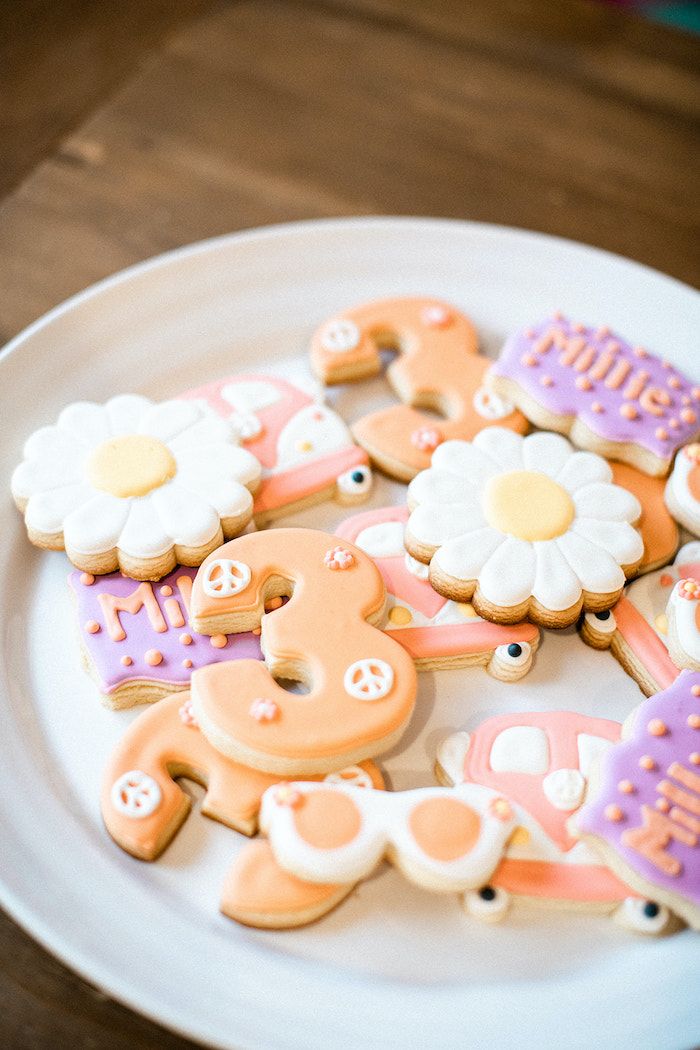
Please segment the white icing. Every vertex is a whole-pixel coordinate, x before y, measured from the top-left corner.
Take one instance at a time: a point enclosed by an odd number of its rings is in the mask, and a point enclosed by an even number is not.
[[[277,461],[275,467],[265,473],[280,473],[324,455],[354,445],[348,429],[338,415],[325,406],[312,404],[303,408],[289,419],[278,435],[277,444]]]
[[[570,608],[579,601],[581,594],[581,586],[579,580],[556,543],[551,541],[541,541],[534,544],[536,559],[536,568],[532,594],[543,607],[555,611],[562,611]]]
[[[497,922],[504,918],[510,907],[511,900],[509,894],[503,889],[493,886],[487,888],[495,894],[492,900],[487,900],[482,897],[480,890],[473,890],[465,894],[463,903],[465,909],[470,916],[484,922]]]
[[[220,521],[218,513],[209,501],[198,496],[172,481],[152,491],[149,496],[165,530],[170,534],[174,543],[179,545],[197,548],[211,542],[218,532]],[[140,556],[148,557],[145,546]]]
[[[572,531],[611,555],[615,561],[621,565],[630,565],[636,562],[644,555],[644,545],[640,533],[631,526],[625,522],[601,521],[590,518],[576,521],[571,526]]]
[[[95,492],[90,486],[80,483],[47,490],[31,496],[25,510],[25,519],[28,529],[48,535],[62,532],[67,516],[90,500]]]
[[[434,555],[431,563],[449,576],[466,581],[478,578],[480,571],[493,553],[504,541],[503,535],[490,526],[446,542]],[[412,532],[410,518],[408,528]]]
[[[109,400],[104,406],[108,419],[112,437],[138,433],[140,423],[152,406],[152,402],[143,396],[126,394],[117,396]]]
[[[612,483],[613,473],[607,461],[597,454],[585,451],[575,451],[567,460],[557,475],[555,480],[564,487],[572,494],[582,487],[596,483]]]
[[[696,570],[700,574],[700,541],[690,541],[681,547],[676,556],[674,565],[678,567],[682,576],[693,575]],[[692,566],[693,572],[688,568]]]
[[[585,622],[590,626],[592,630],[598,633],[606,635],[611,635],[615,633],[617,626],[614,615],[611,611],[606,619],[601,619],[594,613],[585,613]]]
[[[464,782],[465,762],[471,741],[471,734],[465,731],[458,731],[443,739],[438,747],[437,754],[438,763],[453,785]]]
[[[373,482],[373,477],[371,469],[366,465],[358,465],[345,472],[338,476],[337,481],[337,485],[339,492],[351,496],[361,496],[368,495],[371,490]],[[360,481],[356,480],[357,473],[362,476]]]
[[[458,475],[446,469],[434,466],[419,473],[409,484],[407,498],[410,505],[431,504],[459,504],[469,497],[474,486]]]
[[[584,733],[580,733],[577,737],[577,745],[579,760],[579,768],[582,774],[585,778],[589,778],[591,770],[595,763],[603,754],[609,750],[612,745],[612,741],[596,735]]]
[[[641,506],[637,498],[631,493],[617,485],[598,483],[591,483],[577,489],[572,496],[578,518],[599,520],[613,522],[625,522],[632,523],[640,519],[641,513]]]
[[[193,425],[201,418],[202,411],[193,401],[170,401],[150,406],[139,421],[138,432],[151,436],[163,442],[167,443]]]
[[[443,442],[435,449],[431,461],[431,468],[451,473],[474,486],[481,485],[498,471],[500,464],[486,451],[481,451],[477,441],[485,434],[489,434],[494,430],[500,431],[504,428],[487,428],[478,434],[472,443],[459,440],[451,440]],[[482,439],[479,444],[487,448]]]
[[[154,557],[167,553],[172,545],[172,539],[170,534],[162,525],[160,518],[152,501],[141,499],[133,499],[131,504],[126,522],[120,533],[119,540],[119,549],[129,556],[139,558],[145,549]]]
[[[419,561],[406,552],[404,556],[404,563],[409,573],[419,579],[424,580],[428,580],[429,576],[429,566]]]
[[[371,776],[361,767],[357,765],[353,765],[344,768],[340,771],[329,773],[323,778],[325,783],[338,784],[342,784],[362,789],[373,789],[374,785]]]
[[[321,332],[320,339],[321,344],[324,349],[333,353],[343,353],[354,349],[359,345],[361,337],[360,330],[354,322],[348,319],[338,319],[328,323]]]
[[[448,541],[462,536],[465,532],[480,529],[486,525],[481,508],[476,503],[451,503],[439,505],[439,510],[432,504],[419,505],[412,511],[409,522],[410,533],[418,542],[433,546],[440,546]]]
[[[509,415],[515,410],[515,406],[511,402],[490,390],[486,387],[482,386],[475,391],[472,403],[475,411],[481,416],[486,419],[492,420],[501,419]]]
[[[648,902],[643,899],[630,897],[625,899],[612,916],[621,926],[639,933],[644,933],[654,935],[662,932],[668,924],[670,917],[670,912],[664,905],[658,905],[658,913],[652,917],[645,914],[644,909]]]
[[[694,535],[700,535],[700,504],[691,493],[688,483],[688,478],[691,471],[697,465],[685,454],[685,450],[681,449],[676,457],[673,469],[666,486],[665,495],[665,501],[672,515]]]
[[[243,381],[229,383],[221,388],[220,395],[234,410],[234,412],[244,414],[252,414],[277,403],[283,398],[283,394],[274,383],[261,380],[241,380]]]
[[[582,589],[595,593],[608,594],[618,590],[624,586],[625,576],[617,562],[607,552],[602,550],[594,544],[570,531],[553,541],[557,544],[568,563],[579,579]]]
[[[579,807],[582,803],[585,789],[585,780],[580,771],[576,769],[561,768],[551,772],[545,777],[542,784],[543,791],[550,804],[558,810],[569,812]]]
[[[523,440],[523,461],[525,469],[544,473],[553,479],[560,473],[573,453],[572,447],[569,441],[561,435],[548,432],[536,432]]]
[[[364,529],[359,533],[354,542],[371,557],[380,558],[400,556],[405,552],[403,543],[404,529],[403,523],[395,521],[387,521],[374,524]]]
[[[108,418],[104,406],[90,402],[76,402],[65,407],[61,412],[57,421],[58,430],[71,433],[79,443],[89,448],[101,444],[112,436]]]
[[[354,662],[346,669],[343,680],[344,689],[351,696],[362,701],[372,701],[386,697],[393,687],[394,679],[394,672],[392,668],[386,661],[372,658],[366,658]]]
[[[489,602],[507,607],[517,605],[527,600],[531,594],[535,576],[536,557],[533,544],[508,536],[493,553],[479,573],[479,585],[482,596]]]
[[[121,499],[104,492],[98,492],[66,516],[63,523],[64,542],[67,550],[83,554],[98,554],[113,550],[118,544],[119,537],[128,517],[131,503],[131,499]]]
[[[511,643],[500,645],[495,650],[495,655],[498,660],[514,668],[522,667],[530,661],[531,655],[531,646],[525,642],[516,643],[520,648],[520,653],[514,656],[510,654],[509,649]]]
[[[202,585],[205,594],[210,598],[230,597],[244,590],[250,583],[252,576],[250,567],[246,563],[230,559],[217,558],[207,563],[203,570]]]
[[[512,772],[544,775],[549,767],[550,756],[548,740],[544,731],[537,727],[515,725],[502,730],[494,739],[489,758],[489,765],[494,772]]]
[[[255,413],[249,412],[233,412],[229,420],[236,433],[241,441],[250,441],[257,437],[262,433],[263,425]]]
[[[687,667],[691,669],[697,669],[695,665],[700,664],[700,632],[697,625],[696,616],[700,600],[684,598],[679,593],[680,582],[673,589],[667,608],[669,622],[674,624],[677,644],[685,660],[679,662],[681,667]]]
[[[500,427],[488,427],[476,435],[473,442],[481,453],[491,461],[495,462],[502,471],[523,470],[523,436],[509,429]]]
[[[137,769],[122,774],[113,784],[110,795],[112,805],[118,812],[133,819],[144,819],[151,815],[160,805],[162,798],[161,790],[156,780],[148,774]]]

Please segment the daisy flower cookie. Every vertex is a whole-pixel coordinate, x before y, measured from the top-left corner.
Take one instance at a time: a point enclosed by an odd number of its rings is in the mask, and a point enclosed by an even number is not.
[[[524,437],[504,428],[492,427],[480,432],[471,443],[451,440],[436,448],[430,469],[420,473],[408,487],[410,514],[405,537],[406,550],[416,559],[430,565],[430,580],[436,591],[456,601],[471,601],[478,614],[497,623],[515,623],[526,617],[547,627],[563,627],[574,623],[582,609],[593,612],[610,608],[621,595],[626,576],[634,573],[644,553],[643,540],[633,524],[641,517],[641,504],[631,493],[612,483],[612,468],[599,455],[574,450],[566,439],[554,433],[538,433]]]
[[[260,463],[250,452],[237,447],[230,425],[197,403],[177,401],[155,403],[139,395],[119,395],[103,405],[82,401],[65,407],[54,424],[34,432],[25,445],[23,462],[14,471],[11,487],[16,504],[24,514],[29,540],[43,549],[64,549],[74,566],[88,573],[103,574],[118,570],[135,579],[159,579],[178,564],[196,566],[225,539],[238,535],[252,518],[253,495],[260,478]]]
[[[667,507],[674,519],[696,536],[700,537],[700,443],[695,442],[685,446],[677,455],[672,472],[666,485],[664,498]]]

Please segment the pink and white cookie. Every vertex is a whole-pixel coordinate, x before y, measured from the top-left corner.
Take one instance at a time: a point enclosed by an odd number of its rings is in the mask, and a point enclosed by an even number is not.
[[[649,696],[671,685],[678,675],[678,667],[669,651],[669,623],[668,606],[673,589],[681,579],[688,578],[700,581],[700,543],[694,541],[682,547],[672,565],[639,578],[628,585],[623,596],[611,610],[585,614],[580,623],[581,638],[589,645],[598,649],[609,649],[630,676],[634,678],[644,693]]]
[[[700,672],[700,571],[696,576],[684,577],[673,587],[667,608],[669,654],[679,668]]]
[[[680,450],[676,457],[673,469],[666,485],[665,494],[666,505],[675,519],[695,536],[700,536],[700,443],[691,443]]]
[[[257,867],[260,859],[257,849],[241,852],[226,880],[221,906],[223,913],[246,924],[280,928],[299,925],[328,911],[359,881],[369,876],[384,857],[392,861],[407,879],[430,891],[464,893],[486,882],[498,863],[515,826],[512,808],[498,792],[471,783],[452,788],[426,788],[394,793],[373,791],[359,792],[348,786],[299,782],[268,789],[263,798],[259,827],[269,836],[271,853],[277,868],[297,881],[291,885],[298,891],[302,883],[319,884],[325,888],[313,902],[311,916],[301,903],[296,913],[289,907],[282,908],[270,892],[274,871],[266,863],[267,875],[258,900],[250,883],[250,854]],[[278,900],[286,902],[289,884],[284,878],[278,881]]]
[[[534,624],[522,623],[509,627],[491,623],[479,617],[469,603],[454,602],[437,593],[428,581],[428,568],[408,555],[404,547],[404,529],[410,513],[406,507],[395,506],[359,513],[347,519],[335,530],[338,536],[357,545],[371,557],[381,572],[387,590],[386,633],[406,648],[419,669],[453,668],[477,665],[485,667],[490,674],[505,681],[516,681],[530,670],[539,642],[539,630]]]
[[[405,534],[405,547],[416,560],[429,565],[429,580],[436,591],[455,601],[471,601],[478,614],[497,623],[516,623],[526,618],[547,627],[565,627],[575,622],[582,611],[609,609],[620,597],[626,577],[634,574],[644,554],[644,542],[634,525],[641,517],[642,507],[634,495],[613,483],[610,465],[594,453],[576,451],[562,435],[538,432],[525,437],[503,428],[492,427],[480,432],[472,442],[447,441],[434,451],[432,465],[409,484],[407,499],[411,512]]]
[[[513,401],[534,425],[567,434],[577,446],[628,463],[653,476],[666,476],[677,450],[700,433],[700,387],[665,360],[659,359],[643,347],[630,344],[606,326],[588,326],[570,321],[557,312],[550,318],[511,335],[490,372],[487,383],[496,393]]]
[[[354,443],[349,430],[338,414],[287,380],[265,375],[242,375],[224,378],[180,395],[187,401],[201,402],[228,422],[235,430],[244,446],[262,465],[261,483],[256,491],[253,513],[256,524],[262,526],[280,516],[332,498],[346,504],[362,502],[369,496],[372,486],[372,476],[367,453]]]
[[[110,758],[104,773],[101,800],[102,816],[108,832],[121,848],[141,860],[154,861],[172,840],[191,810],[191,799],[178,782],[183,777],[207,788],[201,807],[203,814],[249,836],[255,833],[262,796],[269,787],[279,782],[279,778],[237,764],[216,751],[200,732],[188,692],[165,699],[142,713],[130,726]],[[329,774],[326,778],[329,784],[342,783],[357,788],[383,788],[383,778],[372,762]]]
[[[16,505],[23,512],[30,542],[44,549],[65,550],[71,562],[82,571],[101,575],[118,569],[134,579],[157,580],[179,565],[196,566],[225,539],[240,534],[253,516],[253,492],[260,481],[260,465],[254,455],[239,447],[231,426],[199,404],[169,401],[158,404],[138,395],[120,395],[103,405],[85,401],[71,404],[60,413],[56,424],[39,429],[25,442],[23,462],[14,470],[11,486]]]
[[[620,723],[569,712],[557,711],[496,716],[483,722],[472,732],[458,732],[444,740],[438,751],[436,772],[442,784],[479,783],[502,793],[513,808],[517,825],[489,882],[466,894],[465,907],[469,914],[484,921],[500,921],[515,901],[610,913],[624,925],[642,933],[660,933],[669,925],[669,911],[650,900],[644,900],[614,875],[594,850],[571,833],[570,820],[583,802],[592,765],[599,755],[606,753],[620,738]]]
[[[313,371],[326,384],[359,380],[382,372],[381,349],[391,349],[398,354],[385,373],[402,404],[365,415],[352,425],[353,436],[383,471],[405,482],[429,466],[431,452],[443,441],[456,438],[469,439],[485,427],[498,423],[524,434],[528,428],[527,421],[510,402],[489,391],[484,385],[484,376],[491,361],[478,353],[476,330],[468,317],[451,305],[433,298],[409,297],[380,300],[349,309],[324,322],[313,336],[310,352]],[[433,409],[443,417],[435,420],[419,409]]]
[[[134,581],[118,573],[97,577],[90,574],[73,572],[68,579],[74,597],[83,661],[88,672],[98,685],[102,701],[113,710],[156,701],[167,694],[188,689],[192,672],[208,664],[237,659],[262,659],[259,637],[252,633],[229,636],[220,634],[210,637],[194,632],[189,623],[190,596],[196,569],[181,567],[154,584]]]
[[[700,674],[684,670],[670,687],[643,702],[624,724],[623,742],[607,751],[593,774],[588,800],[576,817],[577,831],[600,851],[611,869],[640,893],[660,901],[692,927],[700,931]]]

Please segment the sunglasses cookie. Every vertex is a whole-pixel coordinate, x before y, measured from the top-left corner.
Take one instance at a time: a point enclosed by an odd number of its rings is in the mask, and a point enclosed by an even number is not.
[[[570,322],[557,312],[552,318],[525,329],[509,338],[489,374],[488,385],[499,395],[510,399],[537,426],[569,435],[576,446],[629,463],[651,476],[667,476],[676,451],[700,432],[700,388],[670,364],[639,346],[634,347],[604,326],[596,328]]]
[[[403,647],[378,628],[384,612],[385,590],[381,574],[369,556],[351,543],[338,548],[337,537],[315,530],[289,528],[249,534],[221,548],[205,561],[194,581],[191,618],[194,629],[207,634],[234,634],[262,627],[261,643],[266,662],[247,660],[211,665],[194,672],[191,685],[194,710],[204,733],[216,748],[236,761],[273,773],[290,776],[327,772],[374,756],[396,744],[412,715],[418,686],[413,661]],[[310,690],[301,698],[279,686],[276,678],[300,681]],[[290,600],[272,615],[264,614],[264,602],[280,595]]]
[[[676,457],[672,471],[665,488],[665,503],[673,518],[695,536],[700,536],[700,443],[693,443],[682,448]]]
[[[608,649],[648,697],[664,689],[674,682],[679,672],[674,658],[680,656],[669,653],[669,600],[675,586],[685,577],[700,582],[700,543],[693,541],[680,549],[673,565],[646,575],[630,583],[621,599],[611,610],[585,614],[580,623],[581,638],[589,645],[598,649]],[[691,614],[694,607],[691,601]]]
[[[700,672],[700,572],[696,577],[684,577],[673,587],[667,608],[668,636],[669,654],[678,668]]]
[[[278,517],[333,498],[344,504],[363,502],[370,494],[373,480],[367,453],[354,443],[349,430],[339,415],[287,380],[271,376],[241,375],[226,378],[189,391],[181,396],[188,401],[201,402],[231,424],[245,448],[260,461],[262,471],[261,480],[255,494],[253,513],[256,524],[262,527]]]
[[[471,916],[490,923],[504,918],[513,903],[525,902],[612,914],[616,921],[636,931],[656,935],[670,927],[669,909],[643,898],[622,881],[601,861],[601,856],[571,833],[570,819],[582,805],[593,762],[619,740],[621,727],[618,722],[562,711],[541,713],[520,713],[487,719],[472,732],[458,732],[444,740],[438,751],[436,770],[439,781],[446,784],[478,783],[503,793],[513,808],[518,824],[506,847],[504,855],[487,883],[467,893],[464,906]]]
[[[103,404],[77,402],[62,410],[56,424],[38,429],[25,444],[23,461],[14,471],[11,486],[16,505],[23,512],[30,542],[43,549],[65,550],[71,562],[82,571],[99,575],[119,570],[134,579],[157,580],[173,570],[177,564],[196,566],[215,548],[244,529],[253,514],[253,495],[260,479],[260,466],[255,456],[238,447],[232,428],[199,404],[171,401],[156,404],[139,395],[120,395]]]
[[[405,551],[403,537],[409,514],[407,507],[394,506],[359,513],[344,521],[335,532],[338,537],[356,544],[372,558],[382,574],[387,592],[387,609],[384,630],[411,654],[419,670],[482,666],[495,677],[507,681],[517,681],[530,670],[540,639],[538,627],[528,622],[509,627],[491,623],[478,616],[470,604],[454,602],[437,593],[430,584],[426,566],[416,561]]]
[[[609,609],[620,597],[626,577],[634,574],[645,552],[641,535],[633,526],[641,517],[642,507],[634,495],[613,483],[609,463],[593,453],[576,451],[562,435],[537,432],[526,437],[496,426],[479,432],[472,442],[448,441],[434,450],[431,467],[409,483],[407,499],[411,512],[405,532],[405,546],[411,556],[429,566],[429,580],[436,591],[455,601],[471,601],[478,615],[498,623],[516,623],[526,618],[547,627],[565,627],[575,622],[582,611]]]
[[[322,324],[312,338],[310,354],[313,371],[325,385],[362,379],[377,375],[382,371],[381,349],[396,351],[397,356],[387,369],[387,379],[403,404],[368,414],[352,424],[352,435],[382,470],[401,481],[408,481],[429,466],[431,452],[443,441],[455,438],[468,439],[494,422],[522,433],[528,431],[527,421],[511,402],[489,391],[483,384],[490,360],[478,353],[476,331],[470,319],[447,303],[432,298],[418,297],[381,300],[347,310]],[[441,413],[443,418],[437,421],[419,410],[428,408]]]
[[[220,908],[226,915],[246,924],[277,928],[299,925],[328,911],[360,881],[368,877],[384,857],[392,861],[409,881],[430,891],[464,893],[486,882],[499,861],[516,824],[511,806],[499,793],[476,785],[461,785],[455,788],[426,788],[394,793],[373,791],[359,792],[348,786],[298,782],[269,789],[264,795],[260,816],[260,829],[268,835],[270,849],[267,853],[254,844],[240,853],[226,880]],[[262,874],[260,891],[252,884],[251,867]],[[304,898],[304,884],[318,885],[317,895]]]
[[[246,835],[255,834],[262,795],[280,778],[238,765],[215,750],[199,730],[188,693],[170,697],[146,710],[132,723],[110,758],[104,773],[101,797],[101,811],[107,831],[121,848],[141,860],[154,861],[173,839],[190,811],[191,799],[177,781],[182,778],[194,781],[207,789],[201,808],[203,814]],[[325,779],[332,784],[338,782],[357,788],[383,788],[383,778],[372,762],[328,774]]]
[[[657,899],[696,930],[700,930],[700,674],[684,670],[669,688],[643,702],[624,725],[623,741],[603,756],[592,778],[588,800],[576,817],[577,829],[584,839],[593,843],[616,874],[641,894]]]

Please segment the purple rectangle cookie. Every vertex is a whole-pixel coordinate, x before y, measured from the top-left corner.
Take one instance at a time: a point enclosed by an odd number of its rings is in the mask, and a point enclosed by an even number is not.
[[[513,401],[535,425],[568,434],[577,446],[630,463],[653,477],[667,475],[676,451],[700,431],[700,388],[666,361],[661,360],[642,347],[634,347],[604,326],[596,328],[574,323],[558,314],[509,338],[489,373],[488,383],[497,392]]]
[[[117,573],[101,576],[75,572],[70,574],[69,583],[75,597],[80,637],[86,668],[98,684],[104,702],[114,709],[157,700],[167,694],[188,689],[192,671],[212,663],[247,658],[262,659],[259,638],[251,633],[207,636],[195,633],[189,626],[190,593],[197,569],[180,567],[156,583],[138,582]]]

